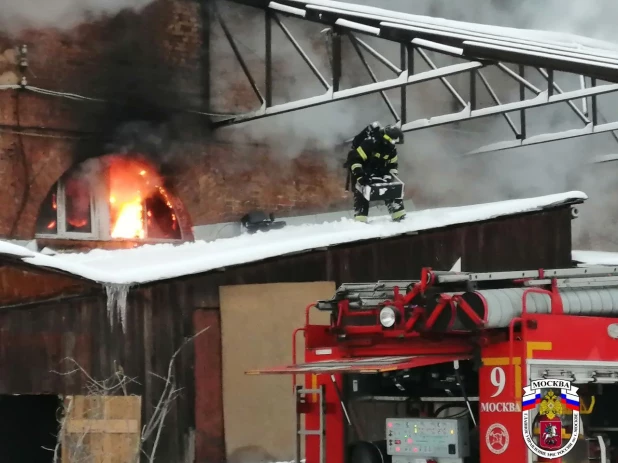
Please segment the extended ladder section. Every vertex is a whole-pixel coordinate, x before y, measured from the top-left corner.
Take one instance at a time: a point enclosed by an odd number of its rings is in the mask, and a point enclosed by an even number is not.
[[[325,393],[324,387],[312,389],[307,389],[302,386],[296,386],[296,462],[301,462],[301,436],[317,436],[319,440],[319,463],[325,463],[326,455],[326,427],[325,414],[326,410]],[[308,429],[303,426],[302,414],[306,414],[309,411],[312,404],[318,406],[319,422],[318,429]]]
[[[597,266],[595,267],[572,268],[562,269],[543,269],[523,271],[492,272],[480,273],[452,272],[433,272],[437,284],[442,284],[468,282],[478,282],[505,281],[512,280],[517,281],[525,279],[528,285],[536,285],[549,284],[551,279],[556,279],[565,284],[573,284],[580,283],[589,284],[591,278],[596,279],[603,278],[618,284],[618,266],[613,267],[607,266]]]
[[[398,323],[392,328],[430,330],[466,330],[476,328],[490,329],[508,327],[513,319],[527,313],[554,313],[558,314],[618,317],[618,267],[599,266],[595,267],[476,273],[460,272],[445,272],[423,269],[420,280],[385,280],[372,283],[357,283],[340,285],[332,299],[317,302],[317,309],[334,312],[339,327],[367,311],[378,313],[386,307],[396,309]]]

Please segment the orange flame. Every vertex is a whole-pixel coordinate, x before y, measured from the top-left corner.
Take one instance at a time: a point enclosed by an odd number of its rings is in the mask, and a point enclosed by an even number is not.
[[[145,235],[145,200],[158,189],[163,190],[159,186],[162,182],[160,177],[144,162],[138,160],[119,157],[111,157],[109,165],[109,173],[111,225],[111,237],[116,238],[138,238],[143,239]]]
[[[128,203],[124,203],[121,207],[112,231],[111,236],[114,238],[139,238],[143,239],[145,235],[145,231],[143,223],[142,213],[143,209],[141,197],[137,197],[134,201]]]

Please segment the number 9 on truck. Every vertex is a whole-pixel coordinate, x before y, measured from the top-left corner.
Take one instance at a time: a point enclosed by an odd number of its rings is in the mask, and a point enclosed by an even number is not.
[[[505,386],[506,380],[505,370],[501,367],[495,367],[491,370],[490,377],[490,381],[492,385],[497,389],[491,396],[493,398],[499,396],[503,391]]]

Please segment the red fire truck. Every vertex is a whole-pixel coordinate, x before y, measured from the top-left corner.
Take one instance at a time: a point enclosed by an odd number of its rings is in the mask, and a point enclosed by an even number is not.
[[[308,305],[305,325],[293,334],[304,333],[305,360],[291,365],[253,371],[248,374],[279,374],[304,375],[306,381],[294,387],[297,404],[297,462],[303,446],[307,463],[528,463],[537,461],[618,463],[618,267],[575,268],[487,273],[442,272],[424,268],[418,281],[382,281],[364,284],[343,284],[332,299]],[[314,309],[330,312],[330,326],[311,324],[310,315]]]

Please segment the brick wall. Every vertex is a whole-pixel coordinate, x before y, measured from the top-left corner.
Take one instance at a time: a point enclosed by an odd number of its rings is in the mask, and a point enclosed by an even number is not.
[[[12,50],[23,43],[28,45],[29,68],[26,75],[29,85],[60,92],[68,92],[104,100],[103,102],[79,101],[17,90],[0,90],[0,194],[5,200],[0,213],[0,237],[32,238],[34,234],[36,217],[42,200],[58,178],[72,166],[89,157],[106,154],[110,136],[127,121],[144,118],[164,107],[201,109],[207,92],[203,89],[207,80],[202,43],[204,34],[199,3],[185,0],[157,0],[140,13],[125,12],[115,17],[82,25],[70,31],[40,30],[23,31],[18,37],[0,37],[0,85],[16,83],[20,77]],[[311,162],[301,156],[295,159],[272,156],[268,147],[214,143],[208,136],[208,119],[197,115],[188,122],[175,122],[176,127],[191,127],[191,142],[173,141],[173,153],[165,153],[161,158],[161,169],[168,177],[170,189],[184,205],[193,224],[198,225],[238,219],[251,209],[260,208],[282,214],[297,214],[332,209],[344,199],[342,169],[333,170],[318,156],[311,156]]]
[[[185,154],[184,167],[171,176],[172,190],[184,201],[195,225],[237,220],[252,209],[261,208],[269,212],[297,215],[301,211],[313,212],[322,210],[326,211],[340,205],[345,199],[343,169],[333,170],[318,153],[308,152],[293,159],[284,159],[270,155],[267,147],[256,145],[232,145],[213,142],[206,147],[207,152],[196,151]]]

